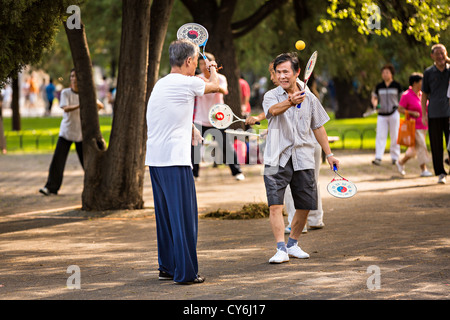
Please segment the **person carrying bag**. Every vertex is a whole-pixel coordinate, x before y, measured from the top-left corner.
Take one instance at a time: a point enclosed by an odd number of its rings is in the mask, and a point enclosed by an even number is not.
[[[409,80],[410,88],[403,93],[399,103],[399,112],[405,114],[405,118],[400,120],[400,125],[397,143],[408,147],[405,153],[404,158],[399,160],[396,165],[401,175],[405,175],[404,166],[408,160],[417,156],[420,167],[422,171],[421,176],[424,177],[428,177],[433,176],[431,172],[427,170],[426,163],[430,161],[425,138],[426,137],[427,127],[422,121],[422,117],[421,98],[422,94],[421,90],[421,86],[423,75],[419,73],[412,73]]]
[[[398,135],[397,144],[409,147],[414,147],[415,145],[415,126],[416,122],[415,119],[410,118],[409,113],[406,109],[405,112],[405,118],[400,120],[399,132]]]

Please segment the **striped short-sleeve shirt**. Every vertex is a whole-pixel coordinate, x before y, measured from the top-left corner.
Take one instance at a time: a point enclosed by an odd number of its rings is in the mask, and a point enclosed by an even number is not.
[[[290,157],[292,157],[294,171],[311,169],[315,169],[314,152],[316,141],[313,130],[317,129],[324,125],[330,119],[317,97],[309,91],[306,91],[306,98],[299,109],[295,105],[282,114],[273,117],[269,112],[269,108],[274,105],[288,99],[288,94],[280,85],[278,87],[269,91],[264,95],[263,108],[269,123],[268,130],[268,135],[264,155],[264,164],[271,166],[278,166],[285,167]]]

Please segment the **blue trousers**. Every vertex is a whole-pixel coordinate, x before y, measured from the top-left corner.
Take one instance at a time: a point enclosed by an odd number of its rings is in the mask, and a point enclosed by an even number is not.
[[[192,170],[190,166],[150,167],[149,168],[153,192],[157,232],[157,239],[159,270],[166,272],[173,276],[175,282],[187,282],[192,281],[197,277],[198,271],[197,248],[198,224],[198,214],[196,193]]]

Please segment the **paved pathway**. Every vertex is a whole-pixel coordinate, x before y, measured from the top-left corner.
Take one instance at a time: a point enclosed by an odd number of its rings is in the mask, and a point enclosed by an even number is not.
[[[270,265],[267,260],[274,254],[275,246],[268,219],[226,221],[199,219],[198,255],[201,274],[208,279],[203,285],[180,286],[158,280],[155,226],[150,181],[147,173],[144,194],[146,210],[97,213],[81,212],[82,171],[75,154],[70,155],[60,196],[43,197],[37,191],[45,182],[51,155],[10,155],[0,157],[0,299],[151,299],[204,300],[253,299],[257,300],[326,299],[450,299],[450,184],[438,186],[436,177],[418,178],[419,170],[416,162],[407,163],[407,176],[401,179],[387,157],[381,167],[371,166],[372,153],[351,153],[337,150],[335,154],[342,160],[341,173],[357,184],[359,193],[349,200],[334,199],[324,190],[333,175],[326,165],[322,166],[320,176],[326,227],[320,230],[310,230],[300,238],[300,246],[312,256],[307,260],[293,260],[281,265]],[[235,209],[249,202],[266,202],[260,165],[243,167],[248,179],[241,182],[234,181],[226,168],[203,167],[197,188],[200,213],[219,208]],[[79,266],[81,275],[81,289],[69,290],[66,285],[69,274],[66,269],[72,265]]]

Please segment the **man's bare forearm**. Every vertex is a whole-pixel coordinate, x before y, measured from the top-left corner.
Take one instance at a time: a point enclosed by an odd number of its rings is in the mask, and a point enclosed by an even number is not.
[[[286,100],[271,106],[268,111],[272,116],[277,116],[284,113],[285,112],[291,107],[292,107],[291,103],[288,98]]]
[[[79,105],[68,105],[61,108],[65,111],[63,112],[71,112],[77,109],[79,109]]]

